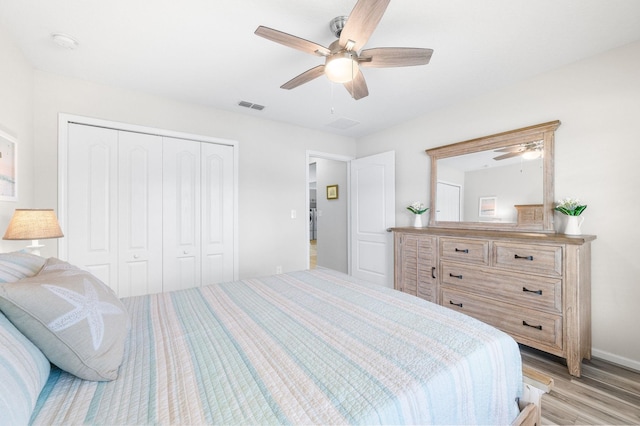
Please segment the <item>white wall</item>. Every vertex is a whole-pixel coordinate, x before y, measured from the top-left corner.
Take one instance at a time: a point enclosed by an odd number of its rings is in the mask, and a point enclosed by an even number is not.
[[[579,197],[588,205],[582,229],[584,233],[598,235],[592,246],[592,303],[593,351],[595,355],[640,369],[640,338],[636,328],[638,324],[637,304],[640,299],[640,264],[636,247],[640,233],[635,225],[640,209],[640,194],[638,187],[640,180],[640,128],[637,121],[640,116],[640,42],[636,42],[486,95],[426,115],[398,126],[358,140],[357,155],[362,156],[394,149],[397,157],[396,182],[396,208],[398,213],[404,211],[407,200],[429,198],[429,164],[425,149],[559,119],[563,123],[556,132],[556,200],[568,196]],[[398,214],[397,226],[409,225],[408,217]]]
[[[0,237],[3,235],[14,211],[17,208],[52,208],[56,206],[33,202],[33,184],[34,180],[33,157],[33,70],[22,54],[5,32],[0,26],[0,130],[18,140],[18,163],[17,168],[18,202],[0,201]],[[5,252],[23,248],[29,244],[22,241],[8,241],[0,240],[0,251]],[[42,243],[52,244],[43,240]]]
[[[306,268],[308,260],[306,256],[308,243],[307,220],[307,150],[311,150],[351,156],[355,154],[355,140],[336,136],[237,113],[227,112],[78,80],[36,71],[34,113],[35,162],[38,172],[35,188],[35,199],[46,205],[57,206],[57,136],[58,116],[60,112],[239,141],[239,262],[240,278],[272,274],[276,273],[276,267],[281,266],[284,272]],[[297,219],[291,219],[291,210],[297,210]]]

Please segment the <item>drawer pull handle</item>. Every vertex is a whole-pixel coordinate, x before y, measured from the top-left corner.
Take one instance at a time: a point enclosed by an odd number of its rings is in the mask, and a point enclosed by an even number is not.
[[[450,304],[453,305],[457,306],[461,308],[463,307],[463,304],[461,303],[454,303],[454,302],[450,300]]]
[[[523,287],[522,291],[525,292],[536,293],[534,294],[542,295],[542,290],[530,290],[525,287]]]
[[[528,324],[526,321],[522,321],[522,325],[525,326],[526,326],[540,330],[542,330],[542,325],[538,325],[536,326]]]
[[[514,256],[515,259],[522,259],[526,260],[533,261],[533,256],[520,256],[516,254]]]
[[[455,248],[455,252],[468,253],[469,253],[469,249],[461,249]]]
[[[432,278],[434,279],[436,278],[435,273],[436,267],[432,267],[431,272]]]
[[[450,272],[449,276],[454,278],[461,279],[464,277],[461,275],[455,275],[451,273]]]

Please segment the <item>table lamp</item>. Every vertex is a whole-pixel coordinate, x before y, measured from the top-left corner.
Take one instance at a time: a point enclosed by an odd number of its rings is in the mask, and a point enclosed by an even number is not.
[[[32,244],[28,247],[33,254],[40,255],[40,249],[45,246],[40,244],[38,240],[42,239],[59,238],[64,236],[62,232],[53,209],[16,209],[3,238],[5,240],[32,240]]]

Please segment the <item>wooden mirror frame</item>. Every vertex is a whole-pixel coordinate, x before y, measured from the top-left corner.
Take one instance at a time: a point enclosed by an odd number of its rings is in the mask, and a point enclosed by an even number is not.
[[[426,150],[427,154],[431,157],[430,206],[431,213],[428,226],[448,228],[460,228],[494,230],[521,230],[517,223],[454,222],[438,222],[435,215],[437,194],[437,161],[441,159],[520,144],[537,140],[543,140],[543,218],[541,224],[524,228],[529,231],[546,232],[554,232],[553,218],[554,198],[554,132],[561,123],[558,120],[496,134]]]

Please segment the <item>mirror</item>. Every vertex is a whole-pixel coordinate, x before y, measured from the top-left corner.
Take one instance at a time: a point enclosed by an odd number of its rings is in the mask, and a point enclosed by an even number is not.
[[[561,122],[555,121],[426,150],[431,159],[431,179],[430,226],[459,228],[527,230],[553,232],[553,159],[554,133]]]

